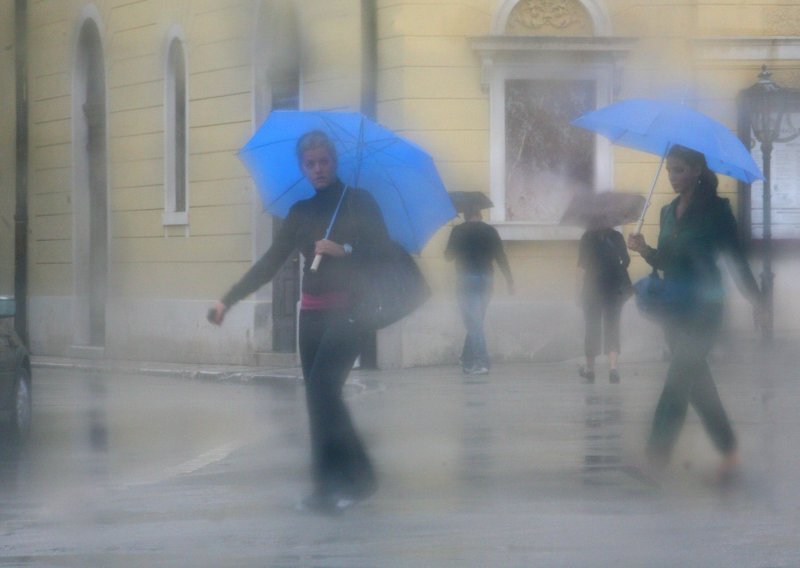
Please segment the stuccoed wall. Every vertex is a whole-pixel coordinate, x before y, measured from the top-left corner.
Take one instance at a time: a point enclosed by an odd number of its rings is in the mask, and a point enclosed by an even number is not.
[[[157,299],[183,302],[208,298],[212,290],[221,290],[231,263],[249,261],[251,247],[249,230],[250,192],[247,176],[233,154],[251,130],[248,28],[252,19],[252,2],[167,2],[155,3],[96,2],[92,5],[100,20],[106,74],[109,220],[109,291],[106,348],[123,356],[135,331],[129,314],[146,315],[156,348],[160,343],[157,329],[169,337],[190,337],[191,328],[178,326],[151,303]],[[30,6],[32,134],[31,207],[33,238],[31,245],[32,338],[35,352],[64,352],[73,343],[74,293],[73,254],[74,194],[72,160],[72,80],[81,15],[87,2],[32,3]],[[189,179],[190,227],[164,227],[161,220],[164,204],[164,62],[167,34],[172,26],[179,26],[186,39],[189,103]],[[186,309],[200,309],[187,303]]]
[[[256,337],[256,302],[251,299],[238,306],[222,329],[214,329],[205,322],[206,309],[249,267],[265,244],[254,242],[254,209],[260,206],[252,182],[235,154],[255,128],[253,49],[257,18],[269,3],[252,0],[171,0],[155,3],[84,2],[67,0],[56,3],[30,3],[32,157],[31,186],[31,323],[34,352],[52,354],[74,353],[75,306],[73,261],[75,220],[73,204],[72,82],[81,13],[88,11],[99,16],[107,85],[109,228],[109,286],[105,356],[162,360],[255,363],[257,351],[269,350],[269,337]],[[304,62],[300,105],[312,108],[358,107],[360,94],[360,3],[354,0],[339,0],[321,3],[297,2]],[[173,28],[183,36],[188,70],[189,226],[163,226],[164,203],[164,85],[166,40]]]
[[[432,152],[448,189],[489,192],[489,94],[481,87],[480,60],[469,44],[469,38],[491,34],[492,19],[506,2],[477,0],[457,2],[444,1],[378,0],[379,69],[378,118]],[[797,35],[800,3],[770,2],[751,3],[605,0],[585,3],[606,8],[613,36],[637,38],[636,48],[627,56],[617,79],[617,98],[666,96],[684,100],[736,130],[736,94],[754,82],[763,60],[736,58],[739,37]],[[539,359],[576,357],[581,354],[582,317],[575,303],[575,272],[577,241],[518,241],[505,244],[517,282],[517,296],[508,297],[501,277],[497,275],[494,300],[486,320],[490,349],[501,359]],[[434,296],[424,310],[381,334],[398,339],[399,349],[381,354],[384,365],[456,362],[464,333],[454,300],[454,269],[441,257],[451,225],[439,232],[424,251],[421,262],[434,288]],[[614,189],[646,194],[658,165],[657,157],[617,147],[614,151]],[[625,311],[626,352],[659,353],[664,340],[659,330],[641,318],[630,303]],[[798,304],[791,299],[796,267],[786,258],[779,274],[776,293],[783,305],[775,323],[786,334],[795,326]],[[730,281],[730,325],[734,334],[753,334],[751,312]],[[659,208],[675,197],[663,174],[643,230],[649,242],[656,241]],[[774,51],[763,50],[779,81],[800,86],[799,60],[773,61]],[[730,54],[722,59],[703,48],[703,38],[724,38]],[[737,209],[737,186],[734,180],[720,176],[720,193]],[[635,280],[650,270],[636,254],[630,271]]]
[[[264,245],[254,229],[259,205],[252,182],[234,154],[254,130],[253,33],[262,2],[254,0],[203,0],[124,3],[102,0],[92,3],[100,17],[107,74],[110,256],[107,355],[162,360],[254,363],[269,339],[257,336],[255,299],[239,305],[221,330],[204,322],[205,308],[250,266]],[[449,190],[489,191],[489,99],[481,80],[481,64],[468,39],[489,34],[496,11],[505,3],[498,0],[377,0],[378,120],[431,151]],[[77,0],[30,3],[31,187],[31,327],[35,353],[68,354],[74,335],[72,112],[72,80],[79,16],[89,3]],[[800,3],[775,0],[754,3],[607,0],[586,2],[607,8],[613,35],[639,38],[619,74],[618,97],[673,95],[679,91],[704,111],[734,127],[736,92],[754,82],[761,59],[734,57],[742,43],[725,43],[728,55],[704,48],[700,39],[796,35]],[[580,315],[574,301],[576,241],[515,241],[506,245],[517,283],[517,296],[509,297],[500,278],[488,322],[490,346],[500,359],[563,358],[580,354]],[[360,0],[298,0],[303,58],[301,105],[305,108],[358,108],[362,98]],[[454,300],[454,270],[442,257],[449,225],[433,238],[419,259],[435,293],[425,309],[379,335],[379,355],[386,366],[455,362],[464,333]],[[189,227],[164,227],[160,221],[164,205],[164,55],[167,32],[178,25],[186,40],[189,104]],[[614,186],[623,191],[646,192],[658,159],[622,148],[614,151]],[[655,238],[657,210],[673,196],[664,177],[644,229],[649,241]],[[798,60],[769,61],[780,81],[798,86]],[[629,345],[650,348],[634,311],[625,314]],[[789,276],[797,272],[790,263],[778,274],[777,297],[790,298]],[[793,305],[777,314],[779,327],[791,328],[798,319]],[[733,299],[735,325],[744,330],[749,324],[742,302]],[[0,199],[8,199],[13,173],[3,166]],[[724,177],[721,192],[735,200],[736,186]],[[0,135],[11,133],[10,112],[0,118]],[[635,258],[631,275],[642,276],[648,269]],[[0,64],[11,70],[11,51],[2,52]],[[4,237],[0,253],[10,260],[10,246]],[[4,269],[0,284],[12,282]],[[3,98],[12,87],[2,84]],[[654,331],[652,346],[661,340]]]
[[[4,47],[0,52],[0,77],[4,78],[0,85],[0,108],[4,109],[0,116],[0,295],[12,295],[14,291],[14,222],[15,200],[15,127],[15,108],[14,21],[13,2],[2,2],[0,6],[0,46]]]

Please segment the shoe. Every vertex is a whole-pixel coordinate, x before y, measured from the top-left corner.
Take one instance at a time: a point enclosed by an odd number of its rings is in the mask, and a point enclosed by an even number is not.
[[[474,367],[472,366],[462,366],[462,373],[467,375],[472,373],[474,369]]]
[[[314,493],[304,498],[297,504],[296,509],[302,512],[309,512],[322,515],[333,516],[341,514],[366,498],[364,497],[336,492],[338,493]]]
[[[611,369],[609,372],[609,382],[613,384],[616,384],[620,382],[620,375],[617,369]]]
[[[474,375],[485,375],[489,374],[489,370],[487,367],[481,366],[476,366],[469,371],[469,374]]]
[[[339,508],[339,502],[342,499],[336,494],[317,490],[310,495],[304,498],[296,505],[296,510],[304,512],[311,512],[326,515],[335,515],[340,513],[345,508]]]
[[[723,485],[728,484],[732,484],[740,476],[741,470],[741,461],[738,452],[734,451],[725,456],[717,471],[716,478],[718,483]]]
[[[362,501],[370,497],[377,491],[378,485],[377,480],[374,474],[370,472],[363,475],[358,479],[349,484],[347,488],[341,491],[341,495],[345,498],[355,501]]]
[[[579,375],[587,381],[587,382],[592,383],[595,381],[595,374],[594,370],[590,370],[585,366],[581,366],[579,370]]]

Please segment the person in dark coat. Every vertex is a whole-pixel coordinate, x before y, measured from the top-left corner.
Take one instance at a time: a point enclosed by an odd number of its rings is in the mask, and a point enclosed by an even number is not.
[[[487,374],[491,365],[484,332],[484,322],[492,291],[493,281],[493,262],[497,263],[504,275],[510,295],[514,293],[514,284],[509,264],[499,235],[496,229],[483,221],[480,209],[468,207],[464,212],[465,222],[454,227],[449,237],[445,252],[445,259],[456,261],[458,302],[466,329],[466,335],[460,359],[463,371],[468,374]]]
[[[707,358],[721,329],[724,295],[721,273],[717,264],[717,256],[724,251],[730,256],[735,268],[736,284],[753,305],[756,322],[763,318],[763,300],[738,238],[737,225],[728,200],[717,196],[718,177],[708,168],[703,153],[675,145],[668,153],[666,165],[671,185],[678,196],[661,210],[658,248],[649,247],[640,233],[628,236],[628,248],[639,253],[652,267],[664,271],[664,279],[680,284],[687,291],[686,302],[691,308],[664,321],[666,335],[672,356],[665,384],[657,405],[648,442],[648,458],[652,467],[659,470],[666,465],[684,422],[689,403],[695,408],[712,440],[723,458],[718,471],[720,479],[726,479],[737,470],[740,462],[737,441],[712,377]]]
[[[580,374],[589,382],[595,381],[595,359],[602,352],[608,356],[610,382],[618,383],[620,379],[617,363],[621,348],[620,331],[620,317],[624,302],[630,295],[632,288],[627,270],[630,260],[622,234],[612,228],[589,229],[582,235],[579,245],[578,266],[582,273],[581,300],[584,312],[585,326],[585,339],[584,344],[586,363],[580,370]]]
[[[376,488],[376,476],[364,446],[357,434],[342,396],[343,385],[359,353],[360,330],[349,315],[352,300],[350,292],[359,255],[371,255],[390,239],[379,207],[372,196],[363,190],[345,187],[336,175],[337,155],[335,147],[324,133],[314,130],[300,138],[297,145],[297,155],[302,171],[317,192],[314,196],[293,205],[271,247],[235,285],[213,306],[210,318],[214,324],[221,324],[227,312],[238,302],[271,280],[281,266],[294,250],[299,249],[304,258],[301,303],[299,321],[299,346],[310,426],[314,492],[300,503],[302,507],[321,512],[338,511],[372,494]],[[340,208],[331,234],[325,239],[325,232],[340,201]],[[316,254],[323,257],[318,269],[312,270],[311,266]]]

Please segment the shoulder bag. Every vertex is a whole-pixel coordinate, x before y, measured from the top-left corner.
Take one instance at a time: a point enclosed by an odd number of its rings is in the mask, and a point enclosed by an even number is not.
[[[400,245],[393,241],[388,241],[367,257],[353,258],[356,277],[353,292],[351,319],[364,330],[378,330],[398,321],[408,315],[423,304],[430,297],[430,290],[417,264],[408,252]]]
[[[686,283],[661,277],[655,269],[649,275],[639,280],[633,285],[637,307],[645,316],[658,320],[665,320],[679,318],[691,312],[695,306],[695,299],[692,287]]]

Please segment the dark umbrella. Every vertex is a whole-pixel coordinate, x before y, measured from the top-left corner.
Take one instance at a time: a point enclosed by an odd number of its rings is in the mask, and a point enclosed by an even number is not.
[[[646,202],[645,196],[637,194],[610,192],[600,193],[578,193],[572,199],[561,219],[561,225],[575,225],[590,229],[608,228],[636,221],[640,217]]]
[[[457,212],[463,212],[467,210],[479,210],[491,208],[494,206],[492,202],[486,194],[478,191],[452,191],[448,193]]]

